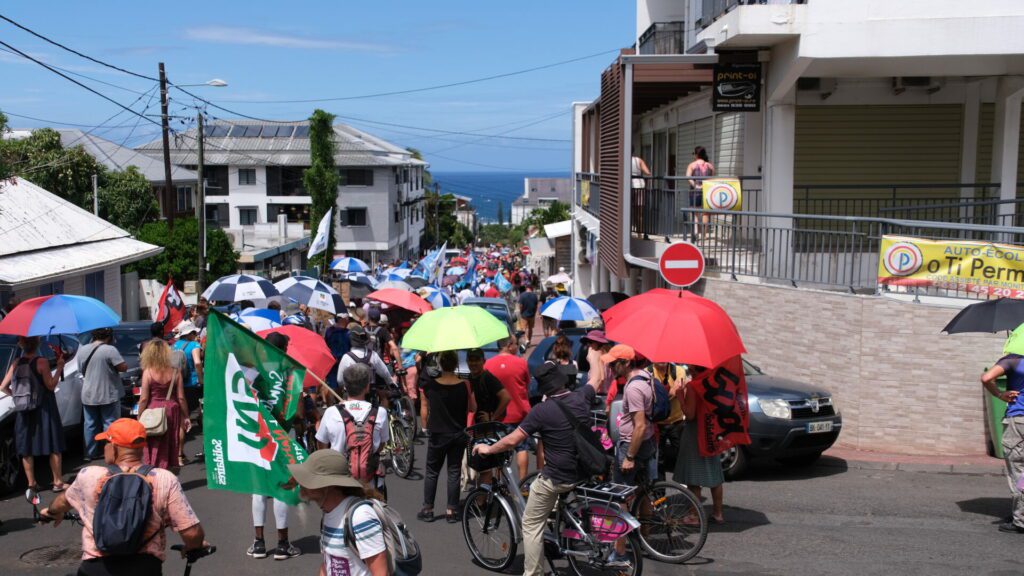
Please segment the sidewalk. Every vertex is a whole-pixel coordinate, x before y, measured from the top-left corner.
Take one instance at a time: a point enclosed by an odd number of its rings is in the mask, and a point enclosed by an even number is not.
[[[973,475],[1002,475],[1005,469],[1003,460],[983,455],[947,456],[925,456],[865,451],[846,448],[834,447],[825,452],[818,465],[825,466],[845,466],[852,469],[922,472]]]

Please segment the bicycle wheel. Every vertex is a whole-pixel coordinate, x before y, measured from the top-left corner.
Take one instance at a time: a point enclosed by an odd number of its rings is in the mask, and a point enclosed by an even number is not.
[[[411,474],[414,462],[414,453],[409,429],[404,422],[395,420],[391,422],[391,437],[390,441],[391,445],[390,456],[392,467],[399,477],[406,478]]]
[[[643,556],[641,552],[641,544],[636,532],[631,532],[626,536],[625,549],[623,556],[616,558],[611,557],[614,550],[614,541],[598,543],[596,551],[582,539],[567,538],[563,533],[561,515],[559,515],[559,525],[556,530],[556,534],[560,534],[561,545],[566,551],[566,557],[570,567],[577,576],[641,576],[643,569]]]
[[[507,510],[512,508],[502,505],[503,496],[494,494],[489,490],[477,488],[466,497],[462,512],[462,524],[465,541],[473,557],[485,568],[496,571],[502,571],[508,568],[515,559],[517,548],[512,518]]]
[[[416,424],[416,414],[414,405],[411,399],[407,396],[403,395],[398,399],[398,404],[400,416],[403,421],[408,426],[411,433],[410,440],[415,441],[418,435],[418,428]]]
[[[638,532],[640,542],[646,552],[653,558],[659,561],[673,563],[682,563],[697,555],[705,543],[708,531],[707,521],[703,508],[695,496],[684,486],[675,482],[665,480],[652,483],[632,503],[632,514],[642,523]]]

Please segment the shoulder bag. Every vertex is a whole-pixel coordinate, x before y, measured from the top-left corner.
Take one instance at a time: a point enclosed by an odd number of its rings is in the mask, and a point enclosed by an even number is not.
[[[165,405],[160,407],[148,408],[139,415],[138,420],[145,427],[147,437],[157,437],[167,433],[167,418]],[[165,401],[170,401],[178,378],[178,370],[175,369],[169,386]]]

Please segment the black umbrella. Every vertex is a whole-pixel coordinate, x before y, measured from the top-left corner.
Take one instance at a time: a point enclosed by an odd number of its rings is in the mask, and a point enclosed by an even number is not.
[[[966,306],[946,325],[943,331],[951,334],[971,332],[991,333],[1014,330],[1024,322],[1024,300],[1005,298],[989,300]]]
[[[411,286],[415,289],[418,289],[430,283],[425,279],[421,277],[411,275],[406,278],[405,282]]]
[[[586,298],[596,308],[602,312],[623,301],[629,298],[627,294],[620,292],[598,292]]]

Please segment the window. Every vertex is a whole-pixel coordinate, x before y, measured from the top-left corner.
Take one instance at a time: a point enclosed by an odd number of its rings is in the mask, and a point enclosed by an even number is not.
[[[344,226],[357,227],[367,225],[367,208],[349,208],[341,212],[341,224]]]
[[[246,226],[256,224],[258,221],[258,209],[254,207],[239,207],[239,213],[240,225]]]
[[[238,185],[256,185],[256,170],[253,168],[239,168],[238,171]]]
[[[46,296],[60,294],[64,293],[64,281],[56,281],[39,286],[39,296]]]
[[[192,210],[194,205],[193,200],[193,192],[191,186],[179,186],[176,188],[177,198],[177,212],[183,212]]]
[[[373,186],[374,181],[373,174],[373,170],[369,169],[339,169],[339,186]]]
[[[105,286],[105,280],[104,271],[102,270],[85,275],[85,295],[104,302]]]

